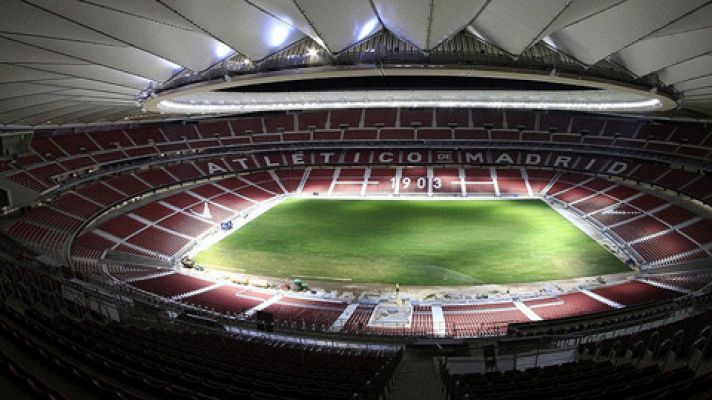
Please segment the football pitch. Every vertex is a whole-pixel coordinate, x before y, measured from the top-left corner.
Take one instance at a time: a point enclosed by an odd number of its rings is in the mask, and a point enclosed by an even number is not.
[[[540,200],[326,200],[288,199],[196,256],[196,262],[212,269],[265,276],[349,283],[377,283],[427,286],[518,283],[550,280],[624,272],[629,270],[621,261]]]

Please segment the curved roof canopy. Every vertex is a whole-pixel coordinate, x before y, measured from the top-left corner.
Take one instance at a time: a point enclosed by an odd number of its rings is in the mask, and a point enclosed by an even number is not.
[[[681,106],[710,115],[712,111],[712,13],[712,0],[594,0],[273,0],[4,0],[0,20],[0,124],[9,127],[36,126],[133,121],[158,116],[141,111],[141,101],[151,92],[189,78],[222,65],[238,63],[252,70],[273,69],[275,56],[284,62],[285,52],[304,42],[310,57],[323,57],[338,63],[340,55],[349,52],[369,38],[386,32],[401,43],[400,49],[414,49],[424,54],[436,52],[446,44],[453,46],[458,35],[468,35],[515,63],[541,45],[585,67],[603,65],[628,75],[632,81],[643,77],[652,86],[668,87],[677,93]]]

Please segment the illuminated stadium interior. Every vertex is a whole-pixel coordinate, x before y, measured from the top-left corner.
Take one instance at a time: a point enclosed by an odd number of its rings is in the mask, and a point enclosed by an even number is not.
[[[223,399],[598,399],[704,399],[712,397],[712,58],[712,3],[703,1],[627,0],[567,1],[243,0],[82,1],[6,0],[0,17],[0,354],[0,392],[6,398]]]

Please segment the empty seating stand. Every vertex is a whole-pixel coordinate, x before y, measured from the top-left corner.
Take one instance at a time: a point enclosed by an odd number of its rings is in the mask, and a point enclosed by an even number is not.
[[[304,195],[347,195],[513,197],[546,194],[588,220],[635,253],[639,262],[652,268],[711,257],[709,220],[653,194],[642,192],[626,183],[569,171],[563,172],[553,167],[556,151],[543,155],[550,170],[509,166],[480,167],[469,164],[462,151],[444,155],[434,150],[408,149],[365,150],[347,147],[320,166],[302,165],[277,152],[247,156],[242,162],[220,153],[222,147],[282,145],[289,136],[289,146],[298,146],[301,141],[315,141],[327,147],[339,142],[368,143],[380,140],[411,145],[413,141],[459,141],[475,146],[491,142],[530,142],[605,144],[671,155],[664,146],[653,147],[646,135],[654,135],[661,144],[687,139],[690,146],[704,147],[712,144],[698,133],[684,134],[677,126],[653,127],[619,119],[550,112],[504,112],[495,110],[363,109],[266,115],[178,126],[171,125],[70,134],[38,135],[29,152],[3,167],[1,173],[9,179],[40,191],[57,191],[51,206],[35,207],[7,232],[39,251],[48,251],[64,259],[71,235],[79,234],[72,249],[72,259],[88,268],[97,268],[103,252],[110,250],[169,260],[180,256],[194,243],[216,228],[220,221],[233,218],[245,210],[281,195],[299,192]],[[710,195],[708,177],[681,170],[672,170],[665,164],[639,162],[623,173],[627,178],[672,188],[704,200]],[[588,307],[577,293],[558,296],[557,301],[531,305],[546,319],[597,311],[595,306]],[[178,183],[186,185],[184,189],[172,191],[138,207],[123,203]],[[87,169],[111,172],[99,181],[88,180],[65,191],[62,186]],[[570,165],[580,169],[591,164],[602,172],[614,159],[597,160],[592,156],[576,156]],[[77,230],[111,206],[126,206],[85,233]],[[506,324],[522,317],[514,312],[500,321],[475,321],[488,331],[501,331]],[[500,149],[487,152],[482,163],[489,163],[505,155]],[[307,318],[325,326],[334,316],[326,314]],[[274,170],[264,168],[266,160],[281,160],[287,163]],[[407,334],[431,334],[426,321]],[[218,173],[224,175],[207,185],[192,182]],[[395,162],[379,164],[379,156],[389,150]],[[303,152],[302,160],[317,161],[317,152]],[[508,156],[521,163],[525,153],[509,152]],[[455,313],[447,312],[455,325],[464,326]],[[204,307],[221,307],[208,296]],[[426,320],[431,314],[420,309],[417,318]],[[408,154],[422,162],[408,164]],[[595,137],[598,141],[584,142],[583,137]],[[200,306],[200,292],[194,300]],[[482,330],[473,327],[473,335]]]
[[[459,374],[455,371],[450,373],[447,358],[441,363],[441,375],[449,399],[492,399],[557,398],[565,399],[624,398],[628,399],[673,398],[680,396],[693,395],[697,392],[709,392],[705,385],[710,383],[710,375],[696,377],[694,372],[685,367],[665,372],[658,366],[638,368],[631,364],[614,365],[610,363],[594,363],[590,361],[540,368],[534,368],[522,371],[493,372],[481,374]]]
[[[82,387],[98,397],[137,398],[229,398],[352,399],[355,393],[360,399],[378,399],[389,382],[402,355],[397,348],[374,350],[363,348],[337,348],[299,344],[197,331],[192,332],[162,331],[70,319],[63,316],[49,317],[30,311],[25,315],[3,311],[0,320],[0,333],[12,339],[26,351],[49,365],[57,365],[57,374],[64,374],[69,381]],[[33,380],[38,393],[48,392],[46,387]],[[15,368],[16,375],[30,377],[27,373]],[[60,394],[52,392],[55,398],[65,398]]]

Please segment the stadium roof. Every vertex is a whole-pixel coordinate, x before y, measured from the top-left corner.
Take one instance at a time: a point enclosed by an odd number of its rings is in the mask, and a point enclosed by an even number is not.
[[[334,60],[375,35],[387,33],[407,47],[428,55],[462,33],[515,62],[539,46],[561,54],[553,58],[560,64],[562,57],[588,68],[618,69],[632,80],[646,79],[650,87],[669,88],[684,108],[711,115],[712,105],[712,1],[696,0],[380,0],[67,0],[4,0],[0,20],[0,124],[7,126],[27,126],[130,121],[157,117],[141,111],[141,101],[157,90],[188,78],[219,66],[222,73],[238,64],[253,70],[275,69],[269,59],[284,56],[284,50],[296,47]]]

